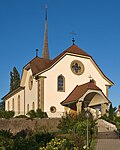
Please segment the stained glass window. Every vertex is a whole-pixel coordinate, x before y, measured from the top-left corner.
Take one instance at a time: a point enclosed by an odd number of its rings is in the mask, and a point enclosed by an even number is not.
[[[58,91],[64,91],[65,90],[65,86],[64,83],[65,85],[65,80],[64,76],[60,75],[59,77],[58,75]]]

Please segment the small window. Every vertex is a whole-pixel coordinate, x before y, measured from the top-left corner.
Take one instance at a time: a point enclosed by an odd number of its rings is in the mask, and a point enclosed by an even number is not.
[[[10,109],[10,105],[8,100],[8,112]]]
[[[20,95],[18,95],[18,114],[20,114]]]
[[[33,77],[31,75],[29,78],[29,90],[32,90],[33,84]]]
[[[29,104],[27,104],[27,114],[29,111]]]
[[[32,110],[35,110],[35,103],[33,101],[32,106]]]
[[[58,91],[65,91],[65,79],[63,75],[59,75],[61,76],[58,76]]]
[[[56,108],[55,106],[51,106],[50,108],[50,112],[53,113],[55,113],[57,109]]]
[[[14,112],[14,97],[12,100],[12,109]]]

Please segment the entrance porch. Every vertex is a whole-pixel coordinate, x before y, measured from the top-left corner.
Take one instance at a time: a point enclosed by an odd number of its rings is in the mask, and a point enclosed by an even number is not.
[[[110,102],[106,96],[104,94],[101,89],[96,86],[92,81],[91,81],[87,83],[79,86],[76,86],[75,88],[65,100],[60,103],[64,106],[65,106],[65,111],[68,113],[79,114],[82,110],[86,108],[89,109],[89,110],[92,114],[94,118],[97,118],[101,116],[102,115],[107,114],[108,106]]]

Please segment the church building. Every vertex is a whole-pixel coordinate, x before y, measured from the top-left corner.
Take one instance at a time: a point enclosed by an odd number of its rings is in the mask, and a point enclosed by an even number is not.
[[[10,111],[15,111],[15,116],[21,115],[25,115],[31,110],[35,110],[39,108],[43,111],[47,113],[48,117],[59,117],[64,116],[65,112],[77,114],[77,113],[81,112],[82,109],[87,108],[96,111],[98,110],[101,114],[106,114],[108,107],[109,103],[111,103],[108,98],[108,89],[114,84],[111,80],[107,78],[93,59],[92,56],[87,53],[80,48],[75,44],[74,37],[72,41],[72,45],[62,52],[58,56],[51,60],[49,56],[48,43],[47,19],[47,7],[46,9],[45,19],[44,36],[44,45],[43,50],[42,57],[38,57],[38,50],[36,50],[36,57],[26,64],[23,68],[21,80],[20,87],[4,96],[3,99],[5,102],[5,110]]]

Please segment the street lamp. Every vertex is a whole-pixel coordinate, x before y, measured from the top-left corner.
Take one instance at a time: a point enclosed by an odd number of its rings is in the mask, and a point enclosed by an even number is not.
[[[85,116],[87,119],[87,134],[86,145],[86,149],[89,149],[89,139],[88,126],[88,120],[90,113],[89,115],[88,107],[87,110],[85,112]]]

